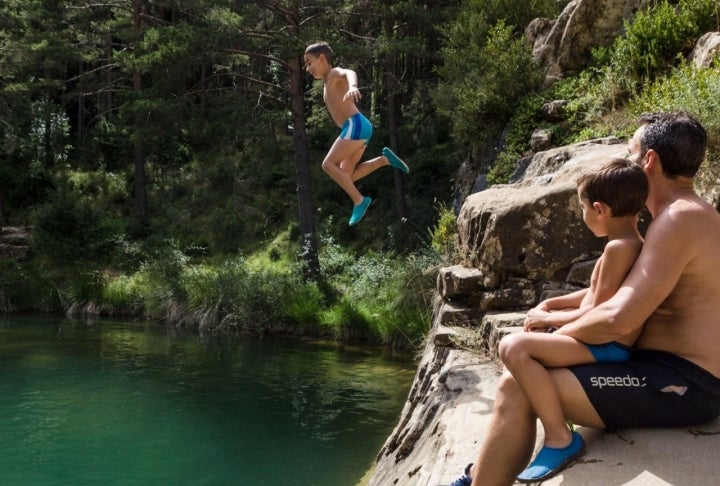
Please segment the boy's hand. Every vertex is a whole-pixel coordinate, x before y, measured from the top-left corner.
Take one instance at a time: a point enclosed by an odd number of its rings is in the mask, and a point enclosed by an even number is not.
[[[357,101],[361,99],[363,97],[357,87],[350,87],[347,92],[343,97],[343,101],[347,101],[349,99],[353,101]]]
[[[546,328],[551,327],[545,320],[549,313],[536,307],[528,311],[526,317],[524,324],[524,332],[545,332]]]

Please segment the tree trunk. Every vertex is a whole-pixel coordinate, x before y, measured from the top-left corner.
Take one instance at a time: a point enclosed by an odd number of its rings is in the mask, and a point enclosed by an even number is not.
[[[312,198],[311,178],[305,121],[303,83],[303,72],[299,59],[295,58],[289,62],[290,73],[291,103],[296,172],[299,215],[299,226],[301,237],[302,258],[304,263],[303,272],[305,280],[317,281],[320,277],[320,267],[318,255],[317,239],[314,221],[314,208]]]
[[[139,231],[143,231],[147,226],[146,178],[145,163],[145,156],[142,132],[142,115],[136,111],[134,117],[134,172],[135,176],[134,189],[136,221]],[[140,0],[133,0],[133,23],[138,40],[140,36],[141,20],[141,4]],[[141,72],[136,68],[133,73],[133,88],[138,97],[141,93],[142,83]]]
[[[385,88],[387,95],[389,141],[391,150],[398,152],[398,131],[397,108],[395,89],[396,84],[395,80],[394,57],[389,54],[385,54],[385,61],[386,66],[385,73]],[[403,175],[401,171],[394,169],[394,175],[396,206],[399,219],[405,219],[407,216],[407,207],[403,182]],[[388,37],[391,38],[393,31],[393,23],[392,19],[387,19],[385,23],[385,30]]]

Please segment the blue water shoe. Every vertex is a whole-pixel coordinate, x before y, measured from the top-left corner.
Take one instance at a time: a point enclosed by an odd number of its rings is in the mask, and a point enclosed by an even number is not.
[[[391,167],[398,169],[406,174],[409,173],[409,168],[389,147],[384,147],[382,150],[382,154],[387,158],[389,162]]]
[[[470,475],[470,470],[472,466],[472,463],[467,465],[464,471],[464,474],[450,484],[449,486],[471,486],[472,481],[472,477]]]
[[[368,208],[372,201],[371,197],[364,197],[363,201],[359,204],[354,207],[349,223],[350,226],[357,224],[364,216]]]
[[[567,446],[563,448],[555,448],[543,446],[536,457],[526,469],[516,477],[520,483],[535,483],[543,481],[555,475],[568,466],[578,458],[585,452],[585,442],[578,432],[572,431],[572,442]]]

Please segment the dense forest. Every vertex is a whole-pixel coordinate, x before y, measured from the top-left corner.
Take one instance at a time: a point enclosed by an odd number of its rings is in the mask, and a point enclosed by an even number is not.
[[[609,134],[626,135],[641,111],[682,108],[693,112],[709,127],[711,161],[720,153],[720,68],[696,70],[684,58],[702,33],[720,29],[717,0],[652,1],[626,21],[624,34],[596,50],[586,70],[549,85],[523,34],[534,17],[556,18],[568,2],[551,0],[370,0],[354,1],[111,0],[107,2],[31,0],[5,0],[0,7],[0,224],[32,228],[31,248],[24,261],[0,257],[0,310],[147,317],[203,330],[311,334],[413,347],[426,333],[437,266],[452,259],[454,212],[465,194],[457,180],[460,164],[486,176],[489,184],[507,182],[517,159],[529,151],[530,132],[543,124],[539,107],[555,98],[569,100],[566,117],[552,126],[556,145]],[[375,134],[365,155],[376,156],[385,145],[400,153],[412,169],[408,176],[386,167],[360,182],[360,188],[376,201],[365,219],[355,227],[346,226],[351,207],[345,194],[320,170],[320,163],[338,132],[322,104],[322,86],[303,71],[304,47],[319,40],[330,42],[339,65],[357,71],[363,96],[360,109],[375,123]]]

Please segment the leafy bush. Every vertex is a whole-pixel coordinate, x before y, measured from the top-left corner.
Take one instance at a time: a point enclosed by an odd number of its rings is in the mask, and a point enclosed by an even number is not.
[[[62,310],[58,292],[52,281],[45,272],[40,270],[30,263],[18,262],[13,259],[0,258],[0,312],[49,311]]]
[[[684,63],[667,77],[657,81],[632,100],[631,109],[635,115],[648,111],[688,111],[704,124],[708,134],[708,158],[711,163],[701,169],[697,182],[702,186],[716,186],[720,169],[720,116],[720,63],[716,60],[716,67],[712,69],[699,69],[691,64]]]
[[[451,30],[450,37],[456,38],[455,43],[445,48],[443,53],[447,60],[440,72],[445,81],[439,85],[434,97],[440,112],[452,119],[455,136],[462,142],[472,147],[480,141],[499,132],[513,113],[516,101],[539,88],[543,76],[540,66],[533,60],[531,50],[522,37],[516,34],[514,28],[501,20],[488,30],[486,39],[480,44],[460,35],[463,29],[456,27]],[[465,23],[467,18],[459,21]]]
[[[81,196],[64,186],[54,194],[48,202],[37,209],[33,217],[33,233],[32,248],[33,254],[53,264],[61,266],[79,262],[93,263],[110,261],[117,247],[117,242],[123,230],[121,222],[94,204],[92,200]]]
[[[625,22],[625,35],[617,39],[613,45],[611,56],[611,68],[613,73],[621,83],[625,92],[632,93],[645,81],[654,79],[666,73],[690,52],[698,38],[704,33],[717,28],[719,11],[717,0],[679,0],[676,5],[664,0],[645,10],[639,11],[633,20]]]
[[[437,208],[439,216],[436,226],[431,232],[431,240],[432,247],[441,257],[453,259],[457,250],[457,241],[456,215],[452,209],[445,205],[439,205]]]

